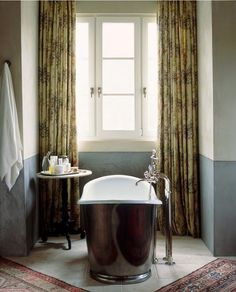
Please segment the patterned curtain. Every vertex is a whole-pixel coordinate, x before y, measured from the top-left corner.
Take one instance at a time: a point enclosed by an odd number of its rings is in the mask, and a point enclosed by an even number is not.
[[[76,130],[76,118],[75,75],[75,28],[76,22],[75,1],[40,1],[39,22],[40,20],[39,45],[39,128],[40,161],[49,150],[56,155],[67,155],[72,165],[78,165],[77,135]],[[43,222],[41,228],[44,230],[51,230],[53,225],[61,221],[61,189],[60,182],[53,180],[46,182],[41,180],[40,190],[41,206],[40,205],[41,218]],[[75,227],[79,227],[79,209],[76,203],[79,197],[78,180],[71,180],[68,186],[69,202],[71,211],[71,215],[75,223]]]
[[[172,217],[173,231],[175,234],[182,235],[190,234],[195,237],[200,236],[199,217],[198,152],[198,103],[197,80],[197,44],[196,21],[196,1],[174,1],[157,1],[157,17],[159,36],[159,75],[158,138],[157,151],[159,158],[158,169],[170,177],[172,188]],[[164,212],[160,210],[158,217],[160,227],[163,231]],[[160,196],[163,196],[163,191],[159,190]]]

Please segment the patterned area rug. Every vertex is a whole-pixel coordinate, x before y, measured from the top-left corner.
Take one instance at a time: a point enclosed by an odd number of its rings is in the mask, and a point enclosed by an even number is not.
[[[32,270],[24,266],[4,258],[0,257],[0,291],[9,292],[40,292],[44,291],[48,292],[49,291],[61,292],[68,291],[78,292],[87,291],[80,288],[75,287],[71,285],[57,279],[43,274]]]
[[[170,291],[177,292],[191,292],[209,291],[218,292],[236,292],[236,261],[230,260],[220,259],[216,259],[218,260],[213,261],[199,269],[188,275],[158,290],[158,291],[165,292],[165,291],[172,292]]]

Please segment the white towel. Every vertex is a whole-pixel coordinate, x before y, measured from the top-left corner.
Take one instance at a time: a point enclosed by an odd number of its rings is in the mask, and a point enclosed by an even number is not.
[[[11,74],[7,63],[5,63],[0,84],[0,178],[1,180],[5,179],[6,184],[9,190],[13,187],[20,172],[23,167],[22,154],[23,147],[21,142],[19,128],[17,112],[12,81]]]

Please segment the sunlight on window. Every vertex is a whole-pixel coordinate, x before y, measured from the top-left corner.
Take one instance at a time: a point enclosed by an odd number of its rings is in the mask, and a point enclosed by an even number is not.
[[[77,124],[78,122],[79,135],[86,136],[89,131],[89,122],[88,117],[90,113],[89,94],[89,23],[83,23],[77,22],[76,33],[76,85],[77,107]]]
[[[103,93],[106,94],[134,94],[134,61],[132,60],[103,60]]]
[[[78,134],[80,140],[92,140],[115,139],[130,140],[134,139],[146,141],[156,140],[157,128],[157,81],[158,76],[157,55],[157,26],[154,18],[150,17],[88,16],[78,17],[76,31],[76,86],[77,106]]]
[[[134,97],[135,89],[135,82],[134,65],[135,61],[134,48],[134,23],[114,23],[108,22],[102,24],[102,79],[103,95],[102,110],[103,114],[102,119],[102,128],[105,132],[106,130],[115,131],[129,131],[135,129],[135,101]]]
[[[134,56],[134,24],[132,23],[103,23],[103,43],[102,47],[103,53],[103,58],[110,58],[117,57],[121,58],[124,57],[129,58],[133,58]]]
[[[106,130],[134,130],[135,124],[135,119],[134,121],[135,113],[134,111],[135,107],[134,96],[104,96],[103,101],[103,129]]]
[[[157,82],[158,78],[157,57],[157,27],[156,23],[148,23],[148,70],[147,72],[148,76],[147,80],[148,94],[148,114],[147,112],[148,121],[147,126],[149,131],[155,131],[157,123]]]

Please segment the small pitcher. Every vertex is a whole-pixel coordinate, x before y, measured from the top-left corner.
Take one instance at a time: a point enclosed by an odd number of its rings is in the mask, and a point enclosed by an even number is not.
[[[48,152],[46,156],[43,157],[42,164],[42,170],[44,171],[48,171],[50,163],[49,162],[49,158],[50,152]]]

